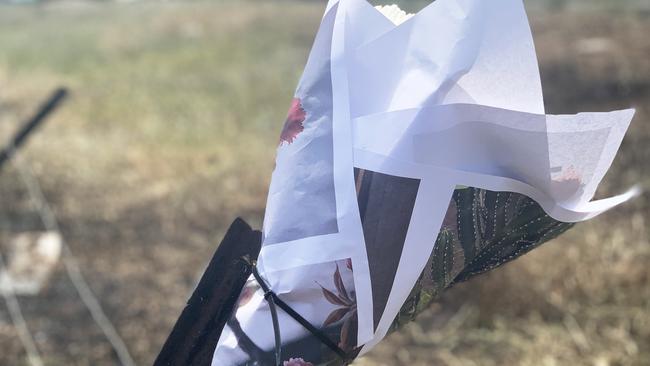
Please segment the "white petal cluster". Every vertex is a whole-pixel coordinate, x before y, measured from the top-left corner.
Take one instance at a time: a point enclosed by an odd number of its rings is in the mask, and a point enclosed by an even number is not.
[[[390,5],[382,5],[374,7],[381,12],[385,16],[395,24],[398,25],[411,18],[414,14],[407,13],[399,8],[399,6],[395,4]]]

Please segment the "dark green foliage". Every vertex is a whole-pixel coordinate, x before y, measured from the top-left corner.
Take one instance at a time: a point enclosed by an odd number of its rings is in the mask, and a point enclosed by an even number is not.
[[[445,228],[439,233],[438,238],[431,257],[431,264],[429,268],[431,275],[431,282],[437,285],[434,289],[436,294],[443,290],[443,284],[446,284],[453,280],[452,276],[454,265],[454,244],[457,240],[456,234],[447,228]]]
[[[446,216],[427,266],[395,320],[394,328],[398,327],[406,321],[414,319],[417,314],[428,307],[442,291],[456,283],[465,281],[476,275],[489,271],[524,254],[568,230],[574,224],[560,222],[548,216],[537,202],[521,194],[506,192],[494,192],[476,188],[463,188],[455,191]]]

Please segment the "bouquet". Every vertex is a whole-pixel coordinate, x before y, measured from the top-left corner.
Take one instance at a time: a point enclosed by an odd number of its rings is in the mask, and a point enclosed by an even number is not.
[[[576,222],[587,220],[631,198],[636,191],[598,201],[590,201],[612,161],[633,115],[633,110],[558,116],[545,114],[535,51],[525,11],[520,0],[501,0],[497,6],[482,0],[439,0],[412,16],[393,6],[375,9],[364,0],[330,0],[281,134],[264,223],[262,248],[255,272],[242,292],[213,355],[212,365],[345,365],[377,344],[387,333],[410,321],[448,287],[506,263],[565,232]]]

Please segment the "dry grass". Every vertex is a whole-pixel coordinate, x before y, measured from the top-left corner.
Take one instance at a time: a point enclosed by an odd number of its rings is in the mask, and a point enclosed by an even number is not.
[[[322,12],[322,5],[309,2],[228,2],[179,4],[114,4],[56,3],[40,7],[0,7],[0,137],[4,138],[54,86],[69,85],[74,97],[24,151],[42,181],[67,237],[94,289],[140,364],[151,363],[212,251],[232,217],[238,214],[260,226],[278,133]],[[650,365],[650,256],[649,229],[650,197],[645,197],[579,227],[558,240],[497,271],[451,290],[421,321],[390,337],[358,365]],[[650,13],[623,7],[611,8],[607,11],[570,7],[561,12],[536,6],[531,15],[541,65],[548,112],[561,113],[637,106],[637,115],[615,165],[603,185],[602,194],[614,194],[637,182],[650,189],[650,37]],[[112,365],[116,360],[60,270],[40,297],[20,299],[48,365]],[[19,230],[39,228],[38,220],[11,167],[0,175],[0,240]],[[23,364],[24,356],[4,309],[0,304],[0,364]]]

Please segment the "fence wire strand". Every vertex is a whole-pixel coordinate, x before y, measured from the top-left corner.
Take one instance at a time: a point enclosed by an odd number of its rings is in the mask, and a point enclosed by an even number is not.
[[[12,155],[14,165],[27,189],[29,196],[37,210],[43,224],[47,230],[59,233],[62,238],[62,259],[66,272],[82,301],[89,311],[92,317],[112,347],[120,362],[124,366],[132,366],[136,365],[125,343],[105,313],[99,301],[90,288],[81,271],[77,261],[66,241],[61,234],[60,227],[52,210],[44,195],[42,188],[27,163],[14,151]],[[33,366],[42,365],[42,363],[31,362]],[[21,315],[25,329],[29,332]],[[16,303],[20,313],[20,304]],[[32,340],[33,349],[37,351]],[[26,345],[25,348],[32,347]]]

